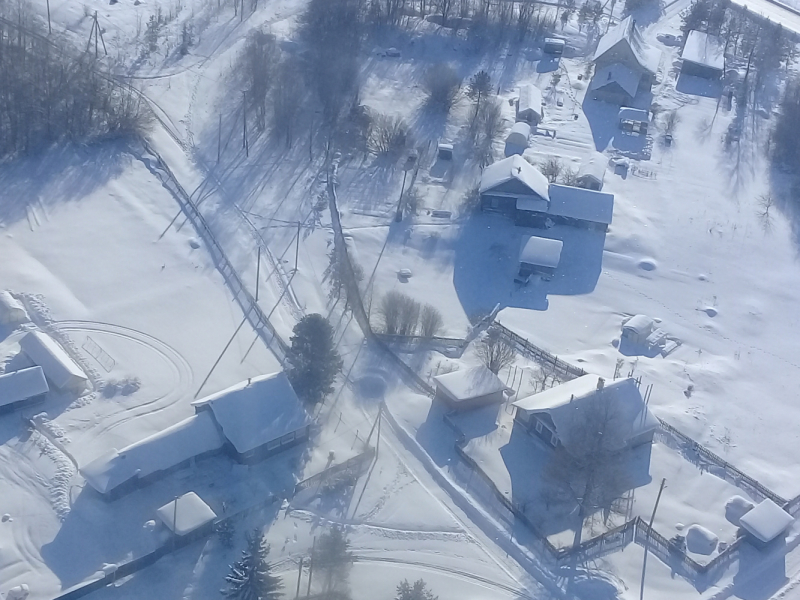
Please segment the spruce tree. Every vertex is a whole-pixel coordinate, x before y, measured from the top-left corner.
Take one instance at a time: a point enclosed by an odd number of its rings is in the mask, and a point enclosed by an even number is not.
[[[232,565],[230,574],[225,578],[229,588],[222,591],[224,597],[233,600],[279,600],[283,586],[281,579],[270,574],[271,568],[267,560],[270,547],[265,543],[259,531],[255,530],[247,536],[247,548],[243,550],[241,559]]]
[[[420,579],[411,584],[406,580],[404,580],[398,585],[395,600],[438,600],[438,596],[436,596],[428,589],[425,581]]]
[[[291,345],[287,358],[289,365],[288,376],[293,387],[298,396],[310,404],[315,404],[323,400],[325,396],[333,391],[333,383],[343,364],[334,346],[333,329],[324,317],[318,314],[311,314],[304,317],[293,329],[293,335],[290,339]]]

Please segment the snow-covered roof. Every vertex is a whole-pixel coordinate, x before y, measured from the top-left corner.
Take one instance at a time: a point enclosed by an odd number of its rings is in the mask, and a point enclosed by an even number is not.
[[[793,522],[795,519],[770,499],[765,499],[741,517],[740,522],[741,527],[762,542],[766,543],[772,541],[785,531]]]
[[[620,108],[617,119],[622,120],[646,123],[649,123],[650,119],[649,111],[643,109],[639,109],[627,107]]]
[[[194,492],[188,492],[156,510],[156,514],[168,529],[180,537],[192,532],[215,520],[217,516],[213,510]]]
[[[558,45],[563,46],[567,43],[564,39],[548,37],[549,38],[545,38],[544,43],[546,45]]]
[[[724,70],[724,47],[718,37],[709,35],[703,32],[692,30],[688,35],[681,56],[683,60],[715,69],[720,71]]]
[[[630,97],[635,97],[637,93],[641,75],[628,67],[620,63],[613,63],[598,70],[595,74],[590,85],[590,90],[594,91],[612,83],[617,83]]]
[[[135,477],[142,477],[165,470],[193,457],[202,455],[222,448],[224,443],[210,413],[204,412],[192,416],[170,427],[118,451],[114,448],[80,469],[81,474],[94,489],[101,493],[106,493]]]
[[[639,314],[631,317],[623,323],[623,330],[628,329],[639,335],[649,335],[652,331],[654,327],[654,320],[646,315]]]
[[[581,188],[556,184],[550,184],[549,189],[550,204],[548,213],[552,215],[577,219],[585,221],[609,225],[612,221],[614,201],[613,194]]]
[[[637,30],[632,16],[628,16],[614,27],[610,28],[606,34],[602,36],[595,51],[593,58],[595,62],[619,43],[624,43],[631,49],[639,65],[644,69],[655,75],[659,59],[658,53],[646,44]]]
[[[578,179],[588,177],[594,179],[602,185],[604,178],[608,160],[604,155],[598,152],[594,152],[591,156],[582,163],[578,172]]]
[[[530,164],[521,155],[513,155],[487,166],[484,170],[481,178],[480,193],[484,193],[514,179],[518,180],[535,194],[546,200],[549,199],[548,192],[549,181],[541,172]]]
[[[517,198],[515,205],[516,209],[522,211],[545,213],[548,211],[548,201],[537,197],[528,196],[528,197]]]
[[[20,346],[25,353],[34,363],[42,367],[46,377],[59,389],[69,388],[88,381],[86,374],[69,356],[59,344],[48,335],[39,331],[29,331],[20,341]]]
[[[609,441],[611,448],[622,448],[633,438],[645,432],[658,428],[658,421],[649,411],[642,398],[635,380],[631,378],[620,379],[608,382],[594,374],[587,374],[544,391],[521,399],[513,403],[518,409],[528,413],[546,412],[552,418],[559,438],[565,446],[569,447],[576,423],[580,422],[581,415],[592,408],[593,404],[602,400],[612,402],[614,426],[612,431],[604,433],[614,436]]]
[[[501,380],[484,365],[459,370],[434,377],[438,388],[442,389],[455,401],[460,402],[498,392],[506,388]]]
[[[510,132],[506,139],[506,143],[513,144],[520,146],[527,147],[531,129],[529,124],[523,121],[515,123],[512,127]]]
[[[211,410],[224,435],[240,454],[248,452],[282,436],[296,431],[310,424],[311,420],[290,384],[285,372],[280,372],[249,379],[217,393],[192,403],[196,408],[208,406]]]
[[[34,366],[0,375],[0,407],[5,406],[43,394],[47,393],[49,390],[42,368],[38,366]]]
[[[532,111],[541,118],[542,116],[542,94],[540,89],[536,86],[532,84],[520,86],[520,91],[518,105],[518,114],[527,111]]]
[[[9,291],[4,290],[0,292],[0,323],[15,324],[25,322],[29,320],[27,313],[24,307],[17,299],[13,297]]]
[[[535,236],[526,236],[522,238],[519,262],[527,264],[551,268],[557,268],[564,243],[560,240],[548,239]]]

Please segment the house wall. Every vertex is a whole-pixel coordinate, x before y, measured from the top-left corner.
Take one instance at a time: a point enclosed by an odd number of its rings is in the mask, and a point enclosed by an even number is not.
[[[596,179],[594,176],[585,175],[578,178],[577,182],[580,187],[596,191],[600,191],[602,188],[602,182]]]
[[[256,448],[245,453],[239,453],[233,450],[231,455],[239,462],[245,464],[253,464],[259,462],[295,446],[307,440],[310,434],[311,425],[308,425],[295,431],[270,441]]]
[[[517,210],[515,209],[514,217],[515,225],[522,227],[541,228],[545,228],[545,224],[548,217],[547,213],[543,213],[530,211]]]
[[[537,126],[541,120],[540,115],[536,113],[533,109],[526,109],[521,111],[517,110],[516,120],[525,122],[532,126]]]
[[[542,266],[540,265],[534,265],[522,262],[521,261],[519,269],[519,274],[523,276],[531,274],[540,274],[547,277],[551,277],[555,272],[556,268]]]
[[[655,432],[653,430],[644,432],[639,435],[632,438],[628,441],[628,448],[634,448],[644,444],[648,444],[653,442]]]
[[[43,402],[45,398],[45,394],[41,394],[36,396],[1,406],[0,407],[0,414],[6,414],[22,408],[34,405]]]
[[[514,197],[497,196],[490,193],[481,194],[481,210],[489,212],[495,212],[511,216],[513,216],[516,210],[516,198]]]
[[[708,79],[718,79],[722,76],[722,71],[704,65],[700,65],[689,61],[683,61],[681,68],[681,73],[688,75],[700,77]]]
[[[547,423],[548,418],[541,418],[535,414],[527,414],[526,411],[517,410],[514,419],[523,426],[528,433],[537,437],[550,447],[557,447],[560,443],[553,429],[552,423]]]
[[[493,404],[497,404],[501,403],[505,400],[505,396],[502,390],[494,393],[474,397],[467,400],[459,401],[455,401],[444,391],[437,387],[437,390],[435,398],[445,404],[449,409],[461,411],[477,408]]]

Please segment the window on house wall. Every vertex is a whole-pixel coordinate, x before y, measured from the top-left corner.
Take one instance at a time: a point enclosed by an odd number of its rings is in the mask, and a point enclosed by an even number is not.
[[[558,439],[555,433],[551,433],[551,437],[550,442],[553,447],[556,447],[558,444]]]
[[[537,418],[535,427],[537,433],[542,433],[542,431],[543,427],[541,422],[540,422]]]
[[[267,443],[267,450],[272,450],[276,448],[281,444],[280,439],[275,439]]]

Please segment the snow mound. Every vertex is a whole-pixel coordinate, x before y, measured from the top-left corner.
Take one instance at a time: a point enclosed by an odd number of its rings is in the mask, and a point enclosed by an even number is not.
[[[707,529],[696,524],[689,527],[686,532],[686,539],[687,549],[693,553],[705,555],[709,555],[713,553],[717,546],[718,540],[717,536]]]
[[[740,524],[741,517],[754,508],[754,504],[750,501],[738,495],[734,495],[725,503],[725,515],[727,520],[734,525],[738,527]]]

